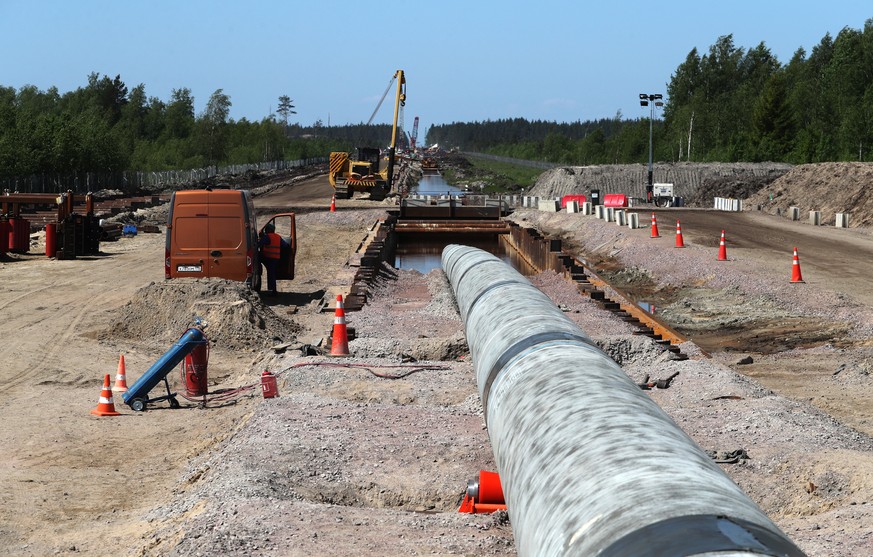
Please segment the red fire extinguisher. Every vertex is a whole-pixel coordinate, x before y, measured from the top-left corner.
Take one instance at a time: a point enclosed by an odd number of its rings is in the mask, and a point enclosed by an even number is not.
[[[263,397],[264,399],[278,397],[279,395],[276,376],[266,369],[262,374],[261,382]]]

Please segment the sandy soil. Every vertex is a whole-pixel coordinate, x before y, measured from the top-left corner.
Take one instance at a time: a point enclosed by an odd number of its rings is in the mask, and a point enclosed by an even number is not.
[[[348,360],[304,355],[296,346],[318,343],[329,331],[334,315],[318,311],[323,298],[348,285],[347,259],[388,204],[339,199],[337,213],[328,213],[329,186],[322,178],[280,189],[257,200],[261,217],[283,208],[297,211],[300,248],[297,280],[280,283],[280,297],[262,300],[228,284],[195,281],[187,288],[168,286],[162,279],[163,235],[144,235],[103,245],[104,256],[57,262],[33,254],[0,261],[1,352],[5,365],[0,372],[0,469],[0,552],[7,555],[255,555],[370,554],[515,555],[508,515],[462,515],[455,512],[467,480],[494,464],[457,313],[443,273],[384,272],[374,297],[364,310],[347,316],[357,333]],[[686,250],[673,250],[671,234],[653,241],[646,230],[633,231],[582,216],[523,212],[515,219],[566,239],[573,253],[604,265],[618,283],[657,298],[665,316],[708,347],[710,358],[692,341],[682,346],[691,359],[680,363],[582,296],[562,278],[546,273],[532,279],[635,379],[681,373],[670,389],[648,392],[701,446],[715,454],[744,447],[752,458],[722,467],[811,557],[873,555],[873,454],[869,366],[870,290],[863,280],[804,258],[806,285],[788,285],[781,248],[728,247],[732,262],[716,268],[710,232],[688,230]],[[203,313],[206,300],[215,341],[208,366],[213,389],[255,385],[264,368],[279,374],[280,398],[267,400],[254,395],[205,406],[186,401],[178,411],[156,406],[137,415],[115,399],[120,418],[91,417],[104,373],[115,373],[119,354],[125,354],[130,382],[158,358],[195,314]],[[791,231],[796,223],[752,215],[744,226],[770,226]],[[870,235],[852,230],[847,250],[869,249]],[[729,330],[736,340],[719,345],[718,330]],[[751,342],[755,333],[771,340]]]

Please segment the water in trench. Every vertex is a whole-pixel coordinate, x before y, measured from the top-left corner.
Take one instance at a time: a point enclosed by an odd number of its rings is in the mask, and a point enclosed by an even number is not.
[[[411,193],[423,195],[456,195],[465,191],[462,189],[447,183],[440,174],[424,174],[421,179],[418,185],[412,189]]]
[[[408,233],[399,235],[395,257],[394,267],[402,269],[413,269],[425,274],[441,267],[441,258],[443,249],[449,244],[459,244],[478,248],[493,254],[526,276],[536,274],[511,246],[500,235],[488,234],[446,234],[424,233]]]

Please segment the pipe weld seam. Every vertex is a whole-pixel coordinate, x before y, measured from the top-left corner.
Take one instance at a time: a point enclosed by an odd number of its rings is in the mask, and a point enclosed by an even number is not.
[[[464,326],[466,331],[468,318],[472,313],[472,311],[476,304],[482,299],[484,295],[497,288],[503,286],[510,284],[517,284],[520,286],[526,286],[530,283],[523,283],[517,280],[508,280],[510,279],[496,282],[491,284],[480,292],[470,303],[467,309],[464,313]]]
[[[450,281],[456,288],[459,288],[460,283],[463,278],[470,270],[479,265],[486,263],[500,262],[500,260],[492,256],[492,258],[483,259],[471,264],[465,269],[464,269],[456,279],[452,280],[452,276],[448,276]],[[449,270],[454,273],[454,265],[457,261],[453,263],[451,262],[449,263],[453,268]]]
[[[687,557],[718,552],[746,552],[750,555],[759,555],[775,557],[805,557],[804,553],[782,533],[744,519],[721,515],[704,514],[674,517],[647,525],[627,534],[597,553],[597,557],[623,557],[629,555],[669,555],[673,557]]]
[[[510,361],[524,354],[532,351],[541,345],[556,341],[569,341],[574,344],[580,343],[601,353],[603,352],[591,340],[584,336],[563,331],[547,331],[523,338],[505,350],[491,367],[486,377],[482,391],[482,399],[483,413],[487,423],[487,407],[491,386]]]

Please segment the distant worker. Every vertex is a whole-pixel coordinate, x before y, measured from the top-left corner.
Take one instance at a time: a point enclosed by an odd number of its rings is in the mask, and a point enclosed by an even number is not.
[[[273,296],[277,295],[277,290],[276,277],[282,249],[288,247],[287,243],[279,234],[275,233],[275,226],[271,221],[263,228],[259,241],[259,245],[263,263],[267,272],[267,294]]]

